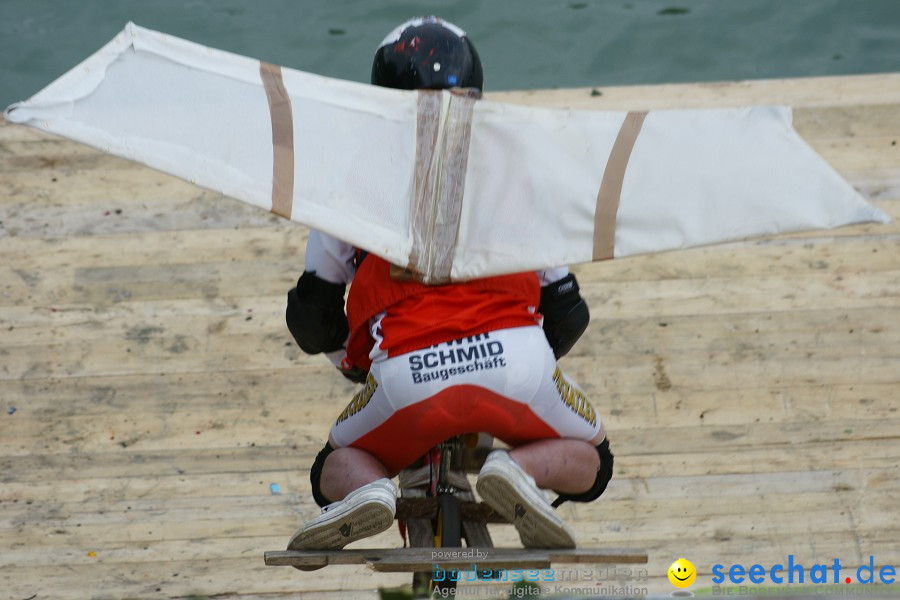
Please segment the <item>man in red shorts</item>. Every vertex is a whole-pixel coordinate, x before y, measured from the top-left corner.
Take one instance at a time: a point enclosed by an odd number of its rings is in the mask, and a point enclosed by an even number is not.
[[[393,278],[389,263],[319,232],[310,232],[304,273],[288,297],[287,324],[301,348],[310,354],[325,353],[347,377],[364,385],[334,422],[328,441],[310,469],[314,500],[326,510],[294,534],[288,549],[335,549],[390,528],[395,514],[396,488],[391,478],[441,441],[461,433],[486,432],[508,444],[510,450],[493,450],[479,473],[476,488],[482,499],[516,526],[525,547],[575,547],[574,535],[553,510],[561,500],[591,501],[600,496],[612,476],[613,458],[599,417],[581,390],[555,365],[586,329],[589,317],[574,276],[565,268],[487,278],[437,287]],[[402,89],[442,89],[458,87],[483,89],[481,61],[464,31],[435,17],[426,17],[406,22],[388,35],[376,53],[372,74],[373,84]],[[552,506],[542,489],[554,490],[560,497]],[[345,315],[344,291],[352,279]]]

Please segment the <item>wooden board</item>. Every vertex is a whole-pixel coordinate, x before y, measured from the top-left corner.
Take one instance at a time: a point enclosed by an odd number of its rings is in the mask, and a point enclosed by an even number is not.
[[[435,565],[445,570],[458,569],[517,569],[550,567],[555,561],[570,564],[643,564],[647,562],[646,553],[633,549],[608,548],[604,549],[590,548],[552,550],[544,549],[502,548],[490,547],[484,548],[472,547],[459,549],[443,548],[422,548],[316,551],[267,551],[264,556],[265,564],[273,566],[291,566],[314,567],[337,565],[363,564],[377,571],[390,572],[409,572],[430,571]]]

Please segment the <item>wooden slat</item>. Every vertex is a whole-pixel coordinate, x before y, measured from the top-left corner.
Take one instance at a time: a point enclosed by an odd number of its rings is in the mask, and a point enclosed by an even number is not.
[[[466,569],[474,564],[486,568],[537,568],[550,567],[553,562],[564,562],[568,564],[621,563],[647,563],[647,557],[645,553],[632,549],[613,548],[567,549],[558,550],[542,549],[500,548],[493,547],[483,548],[472,547],[456,549],[413,548],[329,551],[267,551],[264,557],[266,564],[274,566],[319,566],[347,564],[364,564],[378,571],[393,572],[412,572],[430,570],[437,563],[442,569]]]
[[[778,80],[763,80],[613,87],[598,86],[579,89],[536,90],[519,92],[490,92],[485,97],[498,101],[547,106],[560,106],[583,109],[622,110],[647,110],[673,108],[726,107],[765,103],[804,107],[861,106],[896,104],[900,85],[900,73],[874,75],[818,77]]]

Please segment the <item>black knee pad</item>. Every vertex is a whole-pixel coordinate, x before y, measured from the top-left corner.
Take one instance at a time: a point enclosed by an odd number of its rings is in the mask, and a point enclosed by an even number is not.
[[[313,496],[316,503],[323,508],[333,502],[324,497],[320,488],[320,481],[324,463],[327,457],[334,449],[328,442],[318,454],[310,470],[310,478]]]
[[[584,502],[590,502],[597,499],[602,495],[613,475],[613,471],[614,457],[609,448],[609,442],[607,438],[602,443],[596,446],[597,453],[600,459],[600,463],[595,481],[590,489],[580,494],[567,494],[559,493],[557,499],[552,503],[555,508],[567,501]]]

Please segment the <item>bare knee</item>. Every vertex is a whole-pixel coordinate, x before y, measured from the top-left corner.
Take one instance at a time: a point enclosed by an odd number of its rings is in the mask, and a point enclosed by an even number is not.
[[[334,449],[329,442],[319,453],[310,472],[310,477],[315,501],[323,507],[332,502],[341,500],[349,494],[362,486],[384,477],[389,477],[387,470],[381,462],[367,451],[356,448],[348,447]]]

